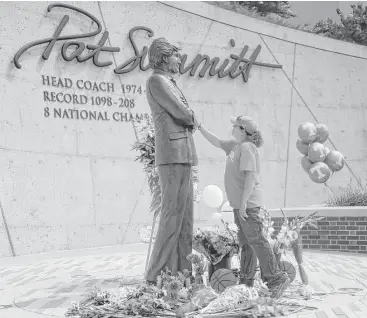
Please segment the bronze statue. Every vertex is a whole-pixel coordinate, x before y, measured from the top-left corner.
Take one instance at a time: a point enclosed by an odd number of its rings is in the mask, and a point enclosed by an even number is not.
[[[153,70],[153,74],[147,80],[147,97],[152,113],[155,132],[155,160],[158,170],[161,185],[162,197],[160,219],[156,238],[145,277],[148,282],[155,282],[158,275],[167,267],[175,275],[184,269],[191,271],[191,263],[185,258],[192,252],[193,218],[193,185],[191,179],[191,170],[198,162],[195,146],[192,135],[197,124],[194,113],[183,94],[176,84],[173,75],[178,73],[181,60],[178,53],[178,48],[170,43],[164,37],[153,40],[148,52],[150,66]]]

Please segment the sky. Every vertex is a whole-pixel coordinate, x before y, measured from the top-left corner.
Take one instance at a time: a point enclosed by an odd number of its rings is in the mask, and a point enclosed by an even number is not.
[[[308,24],[312,25],[321,20],[324,20],[328,17],[332,18],[334,21],[338,22],[340,21],[339,17],[336,12],[336,8],[340,8],[342,12],[346,15],[352,11],[349,5],[361,3],[367,6],[367,1],[288,1],[292,5],[291,9],[298,17],[287,20],[295,25],[302,24]]]

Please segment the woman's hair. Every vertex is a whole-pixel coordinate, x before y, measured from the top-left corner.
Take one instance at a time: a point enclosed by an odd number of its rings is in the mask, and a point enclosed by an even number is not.
[[[245,131],[247,138],[247,140],[253,143],[258,148],[259,148],[263,145],[264,141],[261,132],[258,130],[251,134],[250,134],[246,131]],[[242,130],[245,130],[244,127],[240,126],[241,131]]]
[[[168,42],[169,41],[165,38],[161,37],[154,40],[151,45],[148,51],[149,64],[152,69],[156,69],[162,67],[162,66],[164,62],[164,57],[168,57],[172,56],[174,52],[178,51],[178,48],[172,44]]]

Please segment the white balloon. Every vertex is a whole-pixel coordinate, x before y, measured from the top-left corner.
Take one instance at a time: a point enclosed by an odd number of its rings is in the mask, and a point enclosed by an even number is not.
[[[233,211],[232,207],[230,205],[229,201],[227,201],[221,206],[221,210],[222,212],[227,211],[225,212],[229,211]]]
[[[223,200],[223,194],[221,190],[218,186],[212,185],[208,185],[210,186],[205,187],[202,193],[201,199],[202,198],[204,202],[204,203],[210,207],[217,208],[222,204]]]

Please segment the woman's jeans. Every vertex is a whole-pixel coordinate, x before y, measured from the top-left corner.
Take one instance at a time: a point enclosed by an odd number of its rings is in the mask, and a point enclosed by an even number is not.
[[[248,216],[247,219],[241,216],[238,209],[234,209],[234,219],[238,229],[237,233],[240,246],[242,248],[241,259],[241,271],[245,276],[247,280],[253,279],[255,274],[257,265],[256,259],[256,255],[259,261],[263,280],[269,283],[268,285],[276,284],[279,278],[285,275],[278,267],[277,262],[272,249],[267,239],[263,233],[263,224],[259,215],[260,207],[246,209],[246,212]]]

